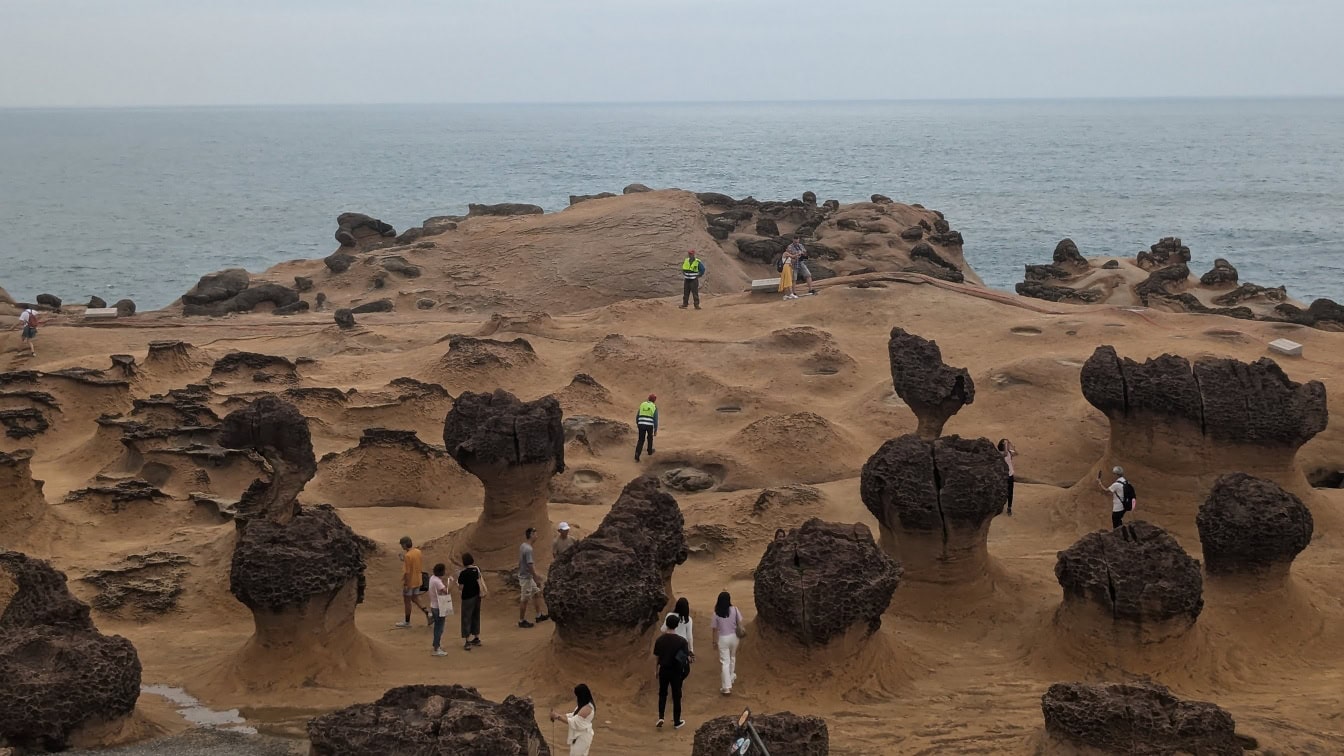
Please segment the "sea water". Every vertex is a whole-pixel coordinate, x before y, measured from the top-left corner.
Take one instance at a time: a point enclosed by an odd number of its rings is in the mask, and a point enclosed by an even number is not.
[[[290,107],[0,111],[0,285],[22,300],[46,291],[78,304],[95,294],[111,302],[129,296],[143,309],[162,307],[189,288],[201,274],[230,266],[258,271],[283,260],[324,256],[334,249],[335,216],[344,211],[366,212],[404,229],[434,215],[465,214],[467,202],[528,202],[553,211],[566,207],[568,195],[620,190],[631,182],[768,199],[799,197],[806,190],[847,203],[878,193],[941,210],[966,239],[966,258],[990,285],[1011,289],[1027,263],[1046,262],[1059,238],[1072,237],[1085,255],[1133,255],[1164,236],[1179,235],[1192,250],[1197,276],[1218,256],[1230,259],[1247,282],[1286,286],[1295,298],[1344,297],[1344,99],[1283,99],[580,105]],[[602,251],[594,248],[588,266],[600,266]],[[683,250],[650,250],[679,258]]]

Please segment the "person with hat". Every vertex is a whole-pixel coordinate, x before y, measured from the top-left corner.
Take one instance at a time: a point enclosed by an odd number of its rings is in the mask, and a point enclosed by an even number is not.
[[[695,309],[700,310],[699,281],[707,272],[703,261],[698,258],[695,250],[690,250],[680,267],[683,278],[683,302],[680,306],[681,310],[687,308],[689,301],[693,296]]]
[[[554,539],[552,547],[553,555],[553,560],[558,559],[565,552],[574,546],[576,542],[575,539],[570,538],[570,527],[568,523],[561,521],[558,526],[558,536]]]
[[[647,446],[647,454],[654,455],[654,441],[658,428],[658,410],[656,404],[656,394],[650,394],[645,402],[641,403],[638,409],[636,421],[638,433],[634,460],[640,462],[642,450]]]

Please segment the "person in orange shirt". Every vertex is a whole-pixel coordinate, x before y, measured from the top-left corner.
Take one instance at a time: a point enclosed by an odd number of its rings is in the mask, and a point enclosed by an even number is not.
[[[423,559],[421,550],[413,547],[412,539],[405,535],[399,540],[403,551],[402,590],[405,614],[404,621],[397,623],[394,627],[409,628],[413,604],[424,613],[429,624],[433,625],[433,616],[423,602],[425,576],[422,571]]]

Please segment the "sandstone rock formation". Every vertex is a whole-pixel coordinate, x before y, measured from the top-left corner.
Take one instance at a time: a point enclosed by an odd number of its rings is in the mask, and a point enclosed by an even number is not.
[[[660,613],[669,600],[672,571],[687,559],[689,553],[681,511],[674,497],[661,491],[656,477],[644,475],[628,484],[597,530],[561,555],[551,566],[544,589],[546,604],[561,640],[587,646],[595,640],[620,639],[633,642],[660,620]]]
[[[539,215],[545,213],[542,207],[533,204],[515,203],[481,204],[469,203],[468,217],[489,216]]]
[[[338,227],[334,237],[342,247],[360,247],[366,249],[380,246],[385,240],[396,236],[395,229],[389,224],[364,214],[348,212],[339,215],[337,219]]]
[[[1285,577],[1293,560],[1312,541],[1313,519],[1310,511],[1299,498],[1270,481],[1239,473],[1221,476],[1215,483],[1207,499],[1200,507],[1196,520],[1201,541],[1205,568],[1211,574],[1243,574]]]
[[[754,592],[758,623],[807,647],[824,646],[859,626],[869,636],[880,628],[882,618],[900,581],[901,567],[879,549],[867,527],[861,524],[828,523],[814,518],[769,543],[755,571]]]
[[[14,545],[18,536],[40,521],[47,511],[47,505],[42,492],[43,483],[33,479],[30,464],[33,451],[24,449],[9,453],[0,452],[0,491],[5,492],[0,498],[0,548]]]
[[[562,414],[558,401],[550,396],[525,403],[503,389],[490,393],[466,392],[459,396],[445,418],[443,436],[446,450],[465,470],[480,479],[485,491],[483,511],[477,522],[458,534],[455,550],[472,552],[477,563],[488,569],[503,569],[516,561],[517,545],[527,527],[535,527],[541,532],[550,532],[546,498],[550,477],[565,470]]]
[[[1001,512],[1007,497],[1007,466],[993,444],[986,439],[964,439],[954,435],[930,442],[912,434],[889,440],[865,463],[861,475],[861,498],[882,527],[883,541],[889,552],[900,557],[910,579],[933,582],[963,581],[984,573],[988,563],[986,540],[991,519]]]
[[[183,582],[190,559],[175,553],[156,551],[148,553],[130,555],[119,564],[90,572],[81,579],[99,588],[99,592],[92,600],[94,608],[104,612],[120,614],[137,619],[149,619],[174,609],[183,590]]]
[[[821,717],[794,714],[788,711],[770,714],[753,714],[751,721],[772,756],[829,756],[829,734],[826,722]],[[730,752],[738,736],[737,727],[738,715],[727,715],[708,720],[696,730],[693,743],[692,756],[721,756]]]
[[[1203,756],[1239,756],[1244,752],[1242,741],[1236,736],[1234,720],[1228,712],[1212,703],[1179,699],[1161,684],[1148,682],[1099,684],[1087,683],[1054,683],[1042,697],[1042,709],[1047,734],[1064,741],[1069,747],[1095,749],[1098,753],[1155,756],[1182,754],[1199,754]]]
[[[1174,537],[1161,528],[1144,521],[1137,521],[1112,530],[1098,531],[1086,535],[1066,550],[1059,552],[1055,572],[1064,594],[1060,615],[1065,621],[1080,620],[1084,627],[1094,626],[1099,621],[1125,636],[1145,642],[1155,642],[1184,633],[1195,623],[1203,608],[1203,581],[1199,562],[1188,555]]]
[[[271,480],[257,479],[245,492],[239,505],[239,513],[249,518],[269,519],[282,526],[288,523],[300,510],[297,496],[317,470],[307,419],[291,404],[273,396],[267,395],[226,416],[221,425],[219,442],[221,446],[238,449],[251,449],[262,455],[271,468]]]
[[[508,696],[501,704],[486,700],[475,689],[458,685],[412,685],[390,689],[378,700],[369,704],[356,704],[313,719],[306,726],[313,756],[380,756],[391,753],[427,756],[549,756],[552,752],[536,723],[532,700]]]
[[[0,551],[0,682],[0,749],[10,747],[25,751],[54,751],[67,749],[71,735],[82,725],[117,719],[132,713],[140,692],[141,666],[136,650],[126,638],[102,635],[91,620],[89,607],[69,594],[65,575],[44,562],[13,551]]]
[[[973,403],[975,396],[974,383],[966,369],[950,367],[942,361],[941,351],[936,343],[895,327],[890,332],[889,347],[890,368],[895,392],[911,408],[918,420],[918,436],[930,441],[939,437],[947,420],[964,406]]]

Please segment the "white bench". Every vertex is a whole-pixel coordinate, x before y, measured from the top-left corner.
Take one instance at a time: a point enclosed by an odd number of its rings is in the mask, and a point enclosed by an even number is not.
[[[1268,347],[1271,351],[1288,356],[1301,356],[1303,348],[1302,344],[1286,339],[1278,339],[1273,341],[1269,342]]]
[[[760,279],[751,280],[750,292],[777,292],[781,279],[777,277],[776,278]]]
[[[118,310],[115,308],[87,308],[84,312],[84,318],[97,320],[106,319],[115,319],[118,315]]]

